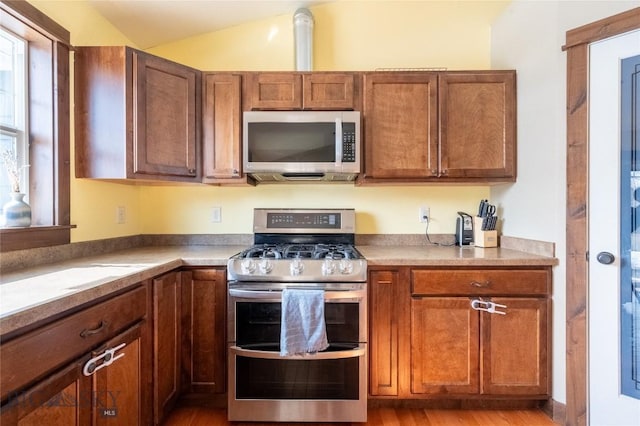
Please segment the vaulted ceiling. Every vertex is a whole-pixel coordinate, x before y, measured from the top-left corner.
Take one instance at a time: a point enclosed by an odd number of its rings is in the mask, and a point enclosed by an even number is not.
[[[247,22],[285,14],[293,15],[297,8],[311,6],[327,2],[327,0],[88,0],[90,4],[119,30],[140,48],[145,49],[173,41],[226,28]]]

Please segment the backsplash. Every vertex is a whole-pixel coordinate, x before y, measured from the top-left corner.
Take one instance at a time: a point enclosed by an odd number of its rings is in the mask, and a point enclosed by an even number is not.
[[[253,234],[148,234],[73,243],[59,246],[6,252],[0,256],[0,270],[5,273],[31,267],[65,261],[77,258],[104,254],[112,252],[140,247],[155,246],[214,245],[231,245],[248,246],[253,243]],[[428,246],[433,244],[450,245],[454,244],[454,234],[437,234],[429,235],[430,244],[425,234],[355,234],[356,246],[372,245],[389,246]],[[549,257],[555,257],[555,244],[550,242],[537,241],[513,237],[503,236],[500,240],[501,247]]]

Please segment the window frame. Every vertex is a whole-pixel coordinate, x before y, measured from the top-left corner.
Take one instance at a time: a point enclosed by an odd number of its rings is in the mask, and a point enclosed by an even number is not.
[[[32,212],[32,226],[27,228],[0,228],[0,252],[68,244],[70,239],[70,207],[70,54],[71,48],[69,32],[26,1],[15,1],[1,0],[0,5],[0,21],[5,28],[28,41],[29,91],[29,118],[27,131],[29,140],[29,189]]]
[[[0,134],[15,139],[15,144],[16,148],[15,152],[19,169],[21,190],[26,194],[25,200],[28,201],[29,181],[28,170],[24,170],[28,167],[29,161],[29,154],[27,137],[28,121],[28,106],[25,100],[27,96],[28,66],[28,62],[27,41],[7,29],[7,28],[0,26],[0,30],[7,34],[8,38],[13,39],[23,45],[24,50],[20,64],[16,64],[14,56],[14,65],[19,65],[14,68],[20,72],[20,83],[16,84],[17,77],[14,74],[14,88],[19,89],[20,101],[14,101],[14,122],[12,126],[7,123],[0,123]],[[6,179],[6,173],[1,177]],[[7,196],[3,201],[9,201]],[[5,198],[0,195],[0,199]],[[2,206],[0,206],[0,211],[2,211]]]

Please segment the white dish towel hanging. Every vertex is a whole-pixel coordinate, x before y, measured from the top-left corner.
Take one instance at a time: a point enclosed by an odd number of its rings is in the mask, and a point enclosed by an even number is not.
[[[314,353],[326,349],[328,345],[324,312],[324,290],[317,290],[284,289],[282,293],[282,304],[280,350],[280,355],[285,356],[308,353]]]

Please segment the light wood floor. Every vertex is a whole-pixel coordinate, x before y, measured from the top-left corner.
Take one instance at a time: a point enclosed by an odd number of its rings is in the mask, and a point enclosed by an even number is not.
[[[374,426],[497,426],[550,426],[557,425],[546,414],[539,410],[456,410],[422,409],[378,408],[370,408],[368,414],[368,421],[364,423],[262,423],[228,422],[226,418],[226,410],[209,408],[193,407],[179,407],[172,412],[163,426],[208,426],[215,425],[244,426],[277,426],[304,425],[361,426],[365,425]]]

